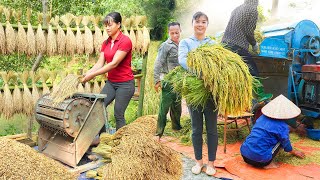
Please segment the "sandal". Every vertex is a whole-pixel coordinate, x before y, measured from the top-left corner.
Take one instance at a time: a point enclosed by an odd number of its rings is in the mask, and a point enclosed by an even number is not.
[[[208,166],[206,168],[206,174],[210,176],[212,176],[216,173],[216,169],[214,167]]]
[[[197,162],[196,165],[192,167],[191,171],[192,171],[193,174],[200,174],[202,170],[203,166],[203,165],[200,166]]]

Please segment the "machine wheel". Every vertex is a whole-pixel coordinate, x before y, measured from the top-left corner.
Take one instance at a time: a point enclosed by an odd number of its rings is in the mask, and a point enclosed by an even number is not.
[[[318,57],[320,56],[320,37],[318,36],[312,36],[314,37],[310,37],[307,42],[307,48],[315,51],[311,52],[310,52],[313,56]]]

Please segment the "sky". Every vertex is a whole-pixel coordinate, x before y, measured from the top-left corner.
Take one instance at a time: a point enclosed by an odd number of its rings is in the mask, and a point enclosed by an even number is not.
[[[207,32],[208,35],[214,35],[217,33],[224,31],[230,17],[230,15],[233,9],[242,4],[245,0],[198,0],[201,2],[198,6],[193,9],[191,13],[186,14],[182,14],[178,20],[181,24],[182,30],[182,37],[189,37],[192,33],[192,27],[191,22],[193,14],[198,11],[201,11],[207,14],[209,18],[209,24]],[[272,0],[260,0],[259,4],[263,7],[265,16],[269,19],[263,24],[264,26],[276,24],[296,22],[304,19],[308,19],[314,21],[320,28],[320,17],[319,13],[320,1],[318,0],[279,0],[279,10],[277,16],[271,20],[270,13],[272,6]]]

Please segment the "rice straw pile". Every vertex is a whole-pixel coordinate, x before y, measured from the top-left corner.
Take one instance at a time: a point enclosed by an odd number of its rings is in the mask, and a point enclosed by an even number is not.
[[[13,97],[14,111],[15,113],[19,113],[22,112],[23,108],[23,98],[22,93],[19,87],[18,86],[18,77],[22,76],[21,75],[17,73],[15,73],[15,84],[14,82],[15,86],[13,92]]]
[[[102,33],[98,25],[101,20],[101,16],[94,17],[93,15],[92,19],[93,25],[94,23],[95,33],[93,38],[94,42],[94,47],[96,54],[100,54],[100,52],[101,46],[104,40],[103,37]]]
[[[16,38],[15,31],[10,23],[11,14],[11,10],[6,8],[4,8],[3,11],[6,17],[6,27],[5,31],[6,43],[7,53],[10,54],[14,53],[14,52],[16,48]]]
[[[76,50],[77,54],[83,54],[84,50],[84,45],[83,36],[80,30],[80,27],[79,26],[81,22],[83,17],[81,16],[79,16],[75,18],[76,28],[77,28],[76,37],[75,36],[76,40]]]
[[[112,163],[106,165],[104,172],[104,179],[155,179],[155,177],[161,177],[161,179],[166,179],[170,180],[177,179],[181,179],[182,171],[182,167],[181,158],[179,154],[166,146],[159,143],[153,139],[153,135],[156,125],[156,118],[153,116],[146,116],[140,118],[132,123],[119,129],[114,136],[114,138],[120,138],[120,144],[112,149]],[[153,128],[148,127],[152,125]],[[146,125],[145,122],[149,122]]]
[[[135,33],[133,29],[133,27],[130,28],[129,37],[132,43],[132,51],[135,51],[137,48],[136,41],[137,41]]]
[[[38,87],[36,85],[37,82],[40,78],[38,74],[33,71],[30,71],[30,75],[32,82],[32,95],[33,103],[36,104],[40,96],[38,89]]]
[[[50,95],[50,96],[55,105],[63,101],[72,95],[77,92],[77,88],[80,82],[79,80],[79,76],[73,74],[69,74],[64,78],[62,80],[58,85],[53,91]]]
[[[84,16],[82,20],[82,24],[83,24],[85,29],[84,38],[84,44],[85,52],[87,55],[92,54],[94,49],[93,44],[93,38],[91,30],[88,27],[88,25],[90,21],[90,17],[88,16]]]
[[[55,16],[55,18],[54,23],[57,28],[57,50],[59,55],[63,55],[65,53],[66,45],[66,37],[65,33],[61,27],[60,28],[59,21],[59,16]]]
[[[8,119],[9,118],[13,115],[14,111],[14,109],[13,98],[11,92],[9,88],[9,82],[13,75],[13,74],[10,70],[7,74],[7,72],[1,72],[2,80],[3,78],[4,87],[3,102],[3,113],[4,117]]]
[[[27,45],[28,43],[27,50],[27,54],[28,56],[35,55],[36,53],[36,43],[35,36],[32,26],[30,22],[31,14],[31,9],[27,9],[27,13],[26,13],[28,25],[27,34]]]
[[[49,87],[48,87],[46,82],[49,78],[50,76],[48,72],[44,69],[41,69],[39,72],[40,78],[42,82],[42,93],[43,95],[49,93],[50,93]]]
[[[60,19],[65,25],[67,27],[66,40],[66,53],[69,55],[73,55],[75,51],[76,47],[76,41],[75,36],[73,32],[70,27],[70,25],[74,18],[74,15],[67,13],[67,14],[62,16]]]
[[[1,137],[0,140],[0,175],[6,179],[36,179],[41,180],[54,179],[58,179],[73,180],[77,179],[76,174],[71,173],[61,164],[54,160],[49,158],[26,145],[13,140]]]
[[[252,88],[254,80],[253,76],[250,75],[248,66],[246,64],[239,55],[226,49],[220,44],[213,45],[204,45],[188,53],[187,63],[190,69],[195,75],[203,80],[205,90],[199,91],[200,87],[202,86],[201,82],[190,86],[194,87],[187,87],[186,82],[186,76],[180,83],[180,84],[175,81],[169,80],[173,85],[177,93],[184,95],[184,91],[195,89],[199,90],[198,94],[196,97],[197,92],[193,92],[195,96],[193,99],[198,99],[204,102],[208,95],[205,91],[209,91],[212,96],[214,101],[217,105],[220,114],[226,114],[239,115],[251,107],[251,102],[253,98],[252,92]],[[198,105],[194,101],[188,103]],[[177,80],[175,77],[173,80]],[[206,96],[201,97],[202,95]]]
[[[33,97],[27,85],[27,81],[29,76],[29,72],[28,71],[24,71],[21,75],[21,78],[20,78],[23,84],[23,89],[24,87],[22,98],[23,96],[23,112],[27,115],[32,115],[34,113],[33,110]]]
[[[18,22],[18,28],[17,39],[16,37],[17,41],[17,47],[18,53],[26,53],[27,51],[28,44],[27,43],[27,35],[20,21],[21,19],[21,17],[22,13],[20,9],[19,11],[18,11],[14,14]]]
[[[38,13],[38,24],[39,22],[36,34],[36,49],[37,53],[40,53],[45,54],[46,52],[46,39],[44,33],[42,29],[42,25],[41,25],[43,21],[43,13]]]
[[[52,56],[54,56],[56,54],[57,50],[57,40],[56,35],[52,28],[52,24],[54,24],[54,20],[56,19],[53,18],[47,22],[48,26],[47,43],[47,55]],[[51,17],[47,15],[47,18],[49,18]]]
[[[0,25],[0,52],[1,54],[5,54],[6,53],[6,49],[5,42],[6,41],[4,28],[3,27],[1,22]],[[0,19],[2,18],[3,6],[0,6]]]

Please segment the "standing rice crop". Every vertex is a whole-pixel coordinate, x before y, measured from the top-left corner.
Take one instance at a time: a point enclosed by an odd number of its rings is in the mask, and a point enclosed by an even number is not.
[[[32,115],[34,113],[33,110],[33,98],[29,88],[28,87],[27,83],[29,75],[29,73],[28,71],[24,71],[21,75],[21,78],[20,78],[22,82],[24,90],[23,91],[23,96],[22,94],[23,100],[23,112],[27,115]]]
[[[63,55],[65,53],[66,49],[66,36],[64,30],[60,27],[59,22],[59,16],[55,16],[55,18],[54,23],[57,28],[57,51],[59,55]]]
[[[57,40],[55,32],[53,31],[52,24],[54,24],[54,18],[52,18],[48,21],[50,22],[47,22],[48,26],[47,43],[47,55],[52,56],[54,56],[56,54],[57,50]],[[46,16],[50,18],[50,16],[48,15]]]
[[[61,16],[60,20],[64,23],[67,29],[66,38],[66,53],[69,55],[73,55],[75,51],[76,47],[76,41],[75,36],[72,30],[71,31],[70,25],[74,18],[74,15],[67,13],[66,15],[62,16]]]
[[[28,43],[27,50],[27,54],[28,56],[35,55],[36,53],[36,43],[34,31],[32,26],[30,22],[31,16],[31,11],[32,13],[31,9],[27,9],[27,14],[26,12],[28,26],[27,33],[27,45]]]
[[[14,53],[16,48],[16,33],[11,24],[10,25],[11,11],[12,10],[5,8],[4,7],[3,11],[6,17],[6,26],[5,30],[6,44],[7,53],[10,54]]]
[[[95,30],[94,39],[93,37],[94,41],[94,47],[96,54],[100,54],[100,52],[101,46],[104,40],[103,37],[101,30],[99,27],[99,23],[101,20],[101,16],[96,16],[95,18],[93,15],[92,20],[92,21],[94,25]]]
[[[129,37],[132,43],[132,51],[135,51],[137,48],[137,46],[136,43],[137,45],[136,40],[137,42],[135,33],[132,26],[130,29]]]
[[[16,10],[15,16],[17,20],[18,24],[18,28],[17,39],[16,37],[17,41],[17,47],[18,53],[26,53],[27,51],[28,44],[27,41],[27,35],[20,21],[21,20],[21,16],[22,14],[21,10],[17,11]]]
[[[6,41],[4,28],[3,27],[1,22],[0,24],[0,54],[4,54],[6,53],[6,49],[5,42]],[[0,19],[2,19],[3,6],[0,6]]]
[[[14,111],[13,98],[11,92],[9,88],[9,82],[13,75],[13,74],[10,70],[7,74],[7,72],[1,72],[2,80],[3,78],[4,87],[3,102],[1,103],[5,104],[3,106],[3,114],[5,118],[9,118],[13,115]]]
[[[76,28],[77,28],[76,37],[75,36],[76,40],[76,50],[77,54],[83,54],[84,50],[84,44],[83,35],[80,30],[80,27],[79,26],[82,20],[83,16],[79,16],[75,18]]]
[[[41,69],[39,72],[40,77],[42,84],[42,93],[43,95],[49,93],[50,93],[50,91],[47,85],[47,83],[46,83],[50,76],[48,72],[44,69]]]
[[[38,74],[33,71],[28,72],[31,73],[28,75],[30,75],[32,82],[32,94],[33,102],[35,105],[38,100],[40,96],[37,85],[36,84],[37,82],[40,78]]]
[[[77,89],[80,82],[79,80],[79,76],[78,75],[70,74],[63,78],[62,80],[50,95],[50,96],[55,104],[57,104],[63,101],[72,95],[77,92]]]
[[[150,44],[150,36],[149,31],[144,25],[143,28],[143,40],[141,53],[144,54],[147,52]]]
[[[36,34],[36,49],[37,53],[40,53],[45,54],[46,52],[46,39],[44,33],[42,29],[43,15],[43,13],[38,13],[38,26]]]
[[[19,113],[22,112],[23,108],[23,98],[22,93],[19,87],[18,86],[18,77],[22,76],[21,75],[17,73],[15,73],[14,78],[14,82],[15,86],[13,92],[13,97],[14,111],[15,113]]]
[[[91,18],[88,16],[84,16],[82,20],[82,24],[83,24],[85,29],[84,38],[84,42],[85,52],[87,55],[92,54],[94,49],[93,44],[93,36],[91,31],[88,26],[89,23]]]

